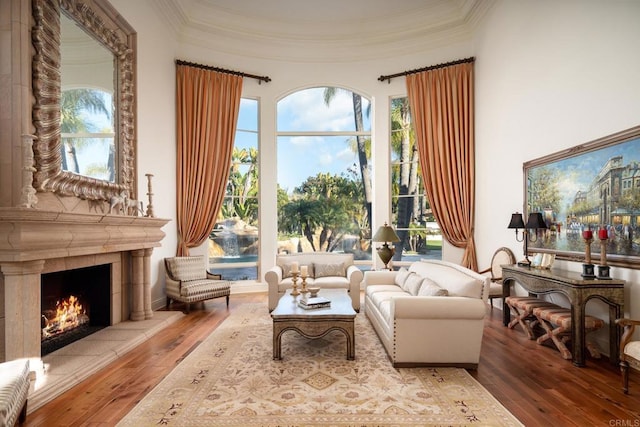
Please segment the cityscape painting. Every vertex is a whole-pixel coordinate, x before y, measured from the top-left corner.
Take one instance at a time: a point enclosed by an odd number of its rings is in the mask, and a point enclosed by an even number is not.
[[[591,250],[596,263],[600,260],[601,248],[603,243],[608,264],[620,266],[640,268],[640,125],[627,130],[525,163],[524,174],[525,213],[542,212],[548,230],[539,230],[532,236],[528,247],[530,252],[552,252],[557,258],[583,262],[586,249],[584,236],[592,234]]]

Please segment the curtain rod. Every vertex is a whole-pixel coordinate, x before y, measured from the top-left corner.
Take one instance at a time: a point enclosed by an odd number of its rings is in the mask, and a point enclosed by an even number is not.
[[[237,71],[220,68],[191,62],[180,60],[176,60],[176,65],[183,65],[193,67],[230,74],[237,75],[244,77],[252,78],[258,80],[260,85],[262,81],[266,82],[270,82],[271,78],[267,76],[260,76]]]
[[[382,75],[377,79],[382,82],[386,80],[390,82],[392,78],[396,77],[405,76],[411,74],[437,69],[464,63],[474,62],[476,58],[472,57],[467,58],[439,64],[422,68],[410,70],[390,75]]]

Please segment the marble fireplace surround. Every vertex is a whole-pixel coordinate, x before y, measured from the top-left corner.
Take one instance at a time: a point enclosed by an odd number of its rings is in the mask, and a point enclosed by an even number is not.
[[[110,324],[115,325],[127,319],[138,321],[152,318],[151,297],[150,258],[154,247],[158,247],[165,234],[161,229],[170,220],[155,218],[105,214],[90,214],[48,211],[28,208],[0,208],[0,361],[24,357],[41,358],[40,318],[41,314],[41,274],[97,265],[107,264],[111,265],[111,313]]]

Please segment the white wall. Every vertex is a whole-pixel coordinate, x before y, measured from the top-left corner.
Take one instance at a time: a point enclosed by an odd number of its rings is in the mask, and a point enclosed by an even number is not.
[[[147,205],[147,173],[154,174],[152,180],[154,213],[156,217],[172,219],[163,229],[166,234],[161,247],[154,249],[151,262],[152,299],[154,310],[165,303],[164,290],[165,279],[162,258],[176,255],[177,244],[176,211],[176,178],[175,73],[174,54],[177,44],[148,3],[150,1],[110,0],[113,5],[137,32],[137,88],[138,94],[137,121],[138,151],[137,155],[138,167],[138,198],[144,202],[145,210]]]
[[[476,233],[480,266],[488,265],[493,251],[500,246],[510,247],[520,260],[523,256],[522,246],[515,241],[513,230],[506,229],[511,213],[523,210],[523,163],[530,160],[593,140],[640,124],[640,57],[637,53],[637,46],[640,41],[640,1],[571,1],[541,0],[537,1],[509,0],[498,3],[482,23],[475,40],[476,76],[477,208]],[[611,267],[613,277],[627,280],[625,312],[640,319],[640,271]],[[591,302],[587,308],[605,320],[608,316],[599,302]],[[558,262],[559,266],[581,272],[580,263]]]

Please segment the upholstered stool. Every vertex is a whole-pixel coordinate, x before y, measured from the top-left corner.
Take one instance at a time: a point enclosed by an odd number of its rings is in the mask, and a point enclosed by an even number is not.
[[[571,328],[571,309],[559,307],[555,308],[545,307],[534,308],[533,313],[540,323],[541,326],[545,329],[546,333],[537,339],[537,344],[543,344],[546,340],[551,339],[561,354],[564,359],[572,359],[571,353],[567,348],[565,344],[570,338]],[[604,323],[601,319],[587,315],[585,317],[585,332],[588,333],[599,329],[603,327]],[[586,347],[593,358],[600,358],[600,353],[595,343],[586,338]]]
[[[29,359],[17,359],[6,362],[0,363],[0,426],[14,426],[18,420],[21,424],[26,420],[27,408],[27,399],[30,385],[29,374]]]
[[[510,296],[505,299],[505,303],[510,307],[510,310],[514,316],[508,326],[511,330],[516,326],[514,325],[520,324],[529,339],[535,339],[535,335],[532,329],[538,321],[533,314],[533,309],[540,307],[559,307],[554,304],[536,297],[514,296]]]

